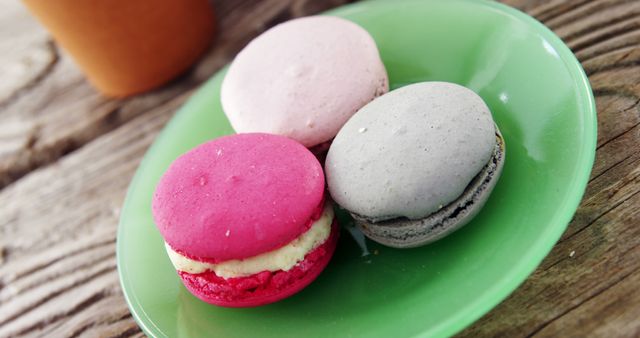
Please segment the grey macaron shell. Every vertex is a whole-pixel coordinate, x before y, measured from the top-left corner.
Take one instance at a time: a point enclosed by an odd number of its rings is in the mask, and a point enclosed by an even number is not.
[[[401,248],[420,246],[444,237],[469,222],[485,204],[502,171],[505,155],[504,141],[484,101],[472,91],[456,84],[441,82],[424,82],[403,87],[384,95],[365,106],[348,121],[335,138],[327,155],[325,169],[329,190],[334,200],[352,214],[356,223],[369,238],[386,245]]]
[[[357,225],[366,236],[384,245],[399,248],[410,248],[424,245],[435,241],[444,237],[465,225],[482,209],[496,184],[503,168],[505,156],[505,145],[501,134],[497,131],[494,153],[491,160],[473,180],[458,199],[434,213],[424,218],[417,220],[412,220],[405,218],[400,218],[379,222],[373,222],[356,214],[352,214]]]
[[[496,142],[496,129],[489,110],[483,100],[471,90],[456,84],[443,82],[424,82],[406,86],[383,95],[360,109],[344,126],[336,136],[327,155],[325,167],[329,190],[334,200],[347,210],[375,222],[401,217],[415,220],[423,218],[442,208],[460,197],[471,181],[489,161],[492,156]]]

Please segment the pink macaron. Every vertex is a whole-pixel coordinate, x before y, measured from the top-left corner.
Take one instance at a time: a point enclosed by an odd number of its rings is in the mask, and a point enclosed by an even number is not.
[[[325,181],[321,165],[312,153],[299,143],[282,136],[257,133],[226,136],[204,143],[184,154],[174,161],[159,181],[152,202],[153,218],[164,240],[168,255],[187,289],[205,302],[228,307],[248,307],[272,303],[296,293],[312,282],[327,265],[336,247],[338,232],[331,202],[325,199]]]
[[[312,16],[288,21],[268,30],[249,43],[234,59],[223,81],[221,89],[221,103],[230,122],[236,132],[263,132],[287,136],[316,151],[326,150],[329,143],[348,119],[359,109],[372,100],[388,91],[388,77],[375,42],[367,31],[351,21],[332,16]]]

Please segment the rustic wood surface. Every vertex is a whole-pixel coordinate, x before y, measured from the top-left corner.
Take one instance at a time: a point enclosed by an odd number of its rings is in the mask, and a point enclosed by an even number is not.
[[[144,95],[118,100],[104,98],[95,92],[69,58],[16,0],[3,1],[0,19],[0,337],[25,336],[105,336],[118,337],[143,336],[127,309],[118,282],[115,259],[115,237],[119,212],[129,182],[143,154],[166,122],[197,86],[228,61],[249,39],[277,22],[337,6],[346,1],[257,0],[215,1],[219,32],[213,48],[189,72],[164,87]],[[573,50],[589,76],[597,101],[599,134],[595,168],[581,205],[565,234],[539,268],[509,298],[459,335],[463,337],[584,337],[591,336],[640,337],[640,69],[640,0],[508,0],[504,1],[536,17],[559,35]]]

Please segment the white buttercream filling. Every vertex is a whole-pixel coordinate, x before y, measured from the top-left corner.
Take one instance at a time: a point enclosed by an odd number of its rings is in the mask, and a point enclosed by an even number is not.
[[[215,272],[216,275],[226,279],[236,277],[246,277],[264,271],[276,271],[280,270],[287,271],[303,260],[306,255],[326,241],[330,234],[334,215],[332,203],[326,201],[321,217],[316,221],[312,225],[306,232],[286,245],[277,249],[251,257],[237,260],[230,260],[218,263],[210,263],[193,260],[173,250],[169,245],[165,243],[166,250],[171,261],[176,270],[182,271],[194,274],[201,273],[209,270]]]

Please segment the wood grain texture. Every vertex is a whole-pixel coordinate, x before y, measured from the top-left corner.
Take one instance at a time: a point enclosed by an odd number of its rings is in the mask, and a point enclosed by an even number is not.
[[[129,182],[144,152],[171,116],[199,84],[230,60],[253,36],[280,21],[337,6],[345,1],[256,0],[215,1],[220,34],[208,54],[188,73],[154,92],[122,100],[102,98],[90,87],[68,57],[26,13],[18,1],[8,1],[0,16],[0,122],[0,337],[26,336],[69,337],[134,337],[143,336],[130,315],[119,288],[115,263],[115,236],[120,207]],[[599,134],[596,161],[585,196],[566,233],[537,270],[510,297],[462,333],[460,337],[580,337],[593,336],[640,337],[640,185],[640,0],[505,0],[508,4],[527,12],[553,29],[572,49],[584,67],[596,95]]]

